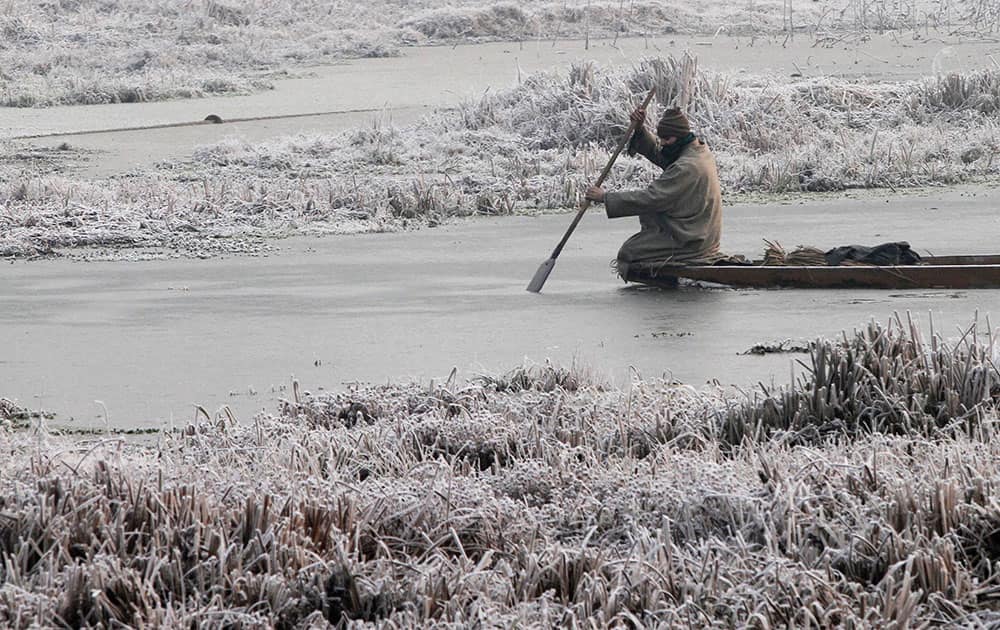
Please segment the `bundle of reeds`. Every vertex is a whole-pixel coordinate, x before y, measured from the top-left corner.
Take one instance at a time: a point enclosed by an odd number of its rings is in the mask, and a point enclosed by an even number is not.
[[[788,254],[777,240],[773,242],[765,239],[766,246],[762,260],[764,265],[775,266],[823,266],[827,265],[824,251],[811,246],[800,246]]]

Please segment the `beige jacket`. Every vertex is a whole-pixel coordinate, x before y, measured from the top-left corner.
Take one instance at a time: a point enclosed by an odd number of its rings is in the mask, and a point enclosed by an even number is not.
[[[629,266],[638,263],[648,264],[708,261],[718,257],[722,223],[721,190],[715,160],[707,145],[696,139],[685,148],[678,159],[644,190],[608,192],[605,200],[607,216],[611,218],[638,216],[642,230],[625,241],[618,254],[618,273],[626,279]],[[642,154],[660,167],[665,164],[655,138],[648,130],[640,129],[634,136],[629,147],[629,155]]]

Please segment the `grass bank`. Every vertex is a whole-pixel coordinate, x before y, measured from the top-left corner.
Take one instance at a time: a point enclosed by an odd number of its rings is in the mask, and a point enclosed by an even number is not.
[[[130,446],[118,441],[68,442],[44,433],[0,432],[0,445],[10,454],[0,466],[0,623],[15,628],[56,622],[68,625],[232,624],[306,628],[325,621],[401,627],[628,625],[904,627],[932,623],[987,624],[995,621],[998,510],[994,480],[1000,475],[996,407],[1000,394],[992,340],[972,329],[955,345],[898,321],[815,344],[803,379],[784,390],[734,397],[660,381],[637,381],[620,390],[579,370],[537,365],[467,382],[361,387],[316,397],[296,390],[278,413],[238,424],[226,414],[199,420],[153,446]]]

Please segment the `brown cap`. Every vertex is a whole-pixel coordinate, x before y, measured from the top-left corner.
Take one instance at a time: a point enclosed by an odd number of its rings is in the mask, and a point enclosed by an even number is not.
[[[667,109],[661,117],[657,126],[657,135],[661,138],[666,138],[675,137],[682,138],[688,135],[691,131],[689,122],[685,115],[678,109]]]

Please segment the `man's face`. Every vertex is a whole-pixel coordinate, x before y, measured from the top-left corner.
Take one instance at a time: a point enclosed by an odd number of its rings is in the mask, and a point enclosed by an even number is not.
[[[672,145],[678,141],[678,137],[670,137],[666,138],[660,137],[659,140],[661,146],[668,146]]]

